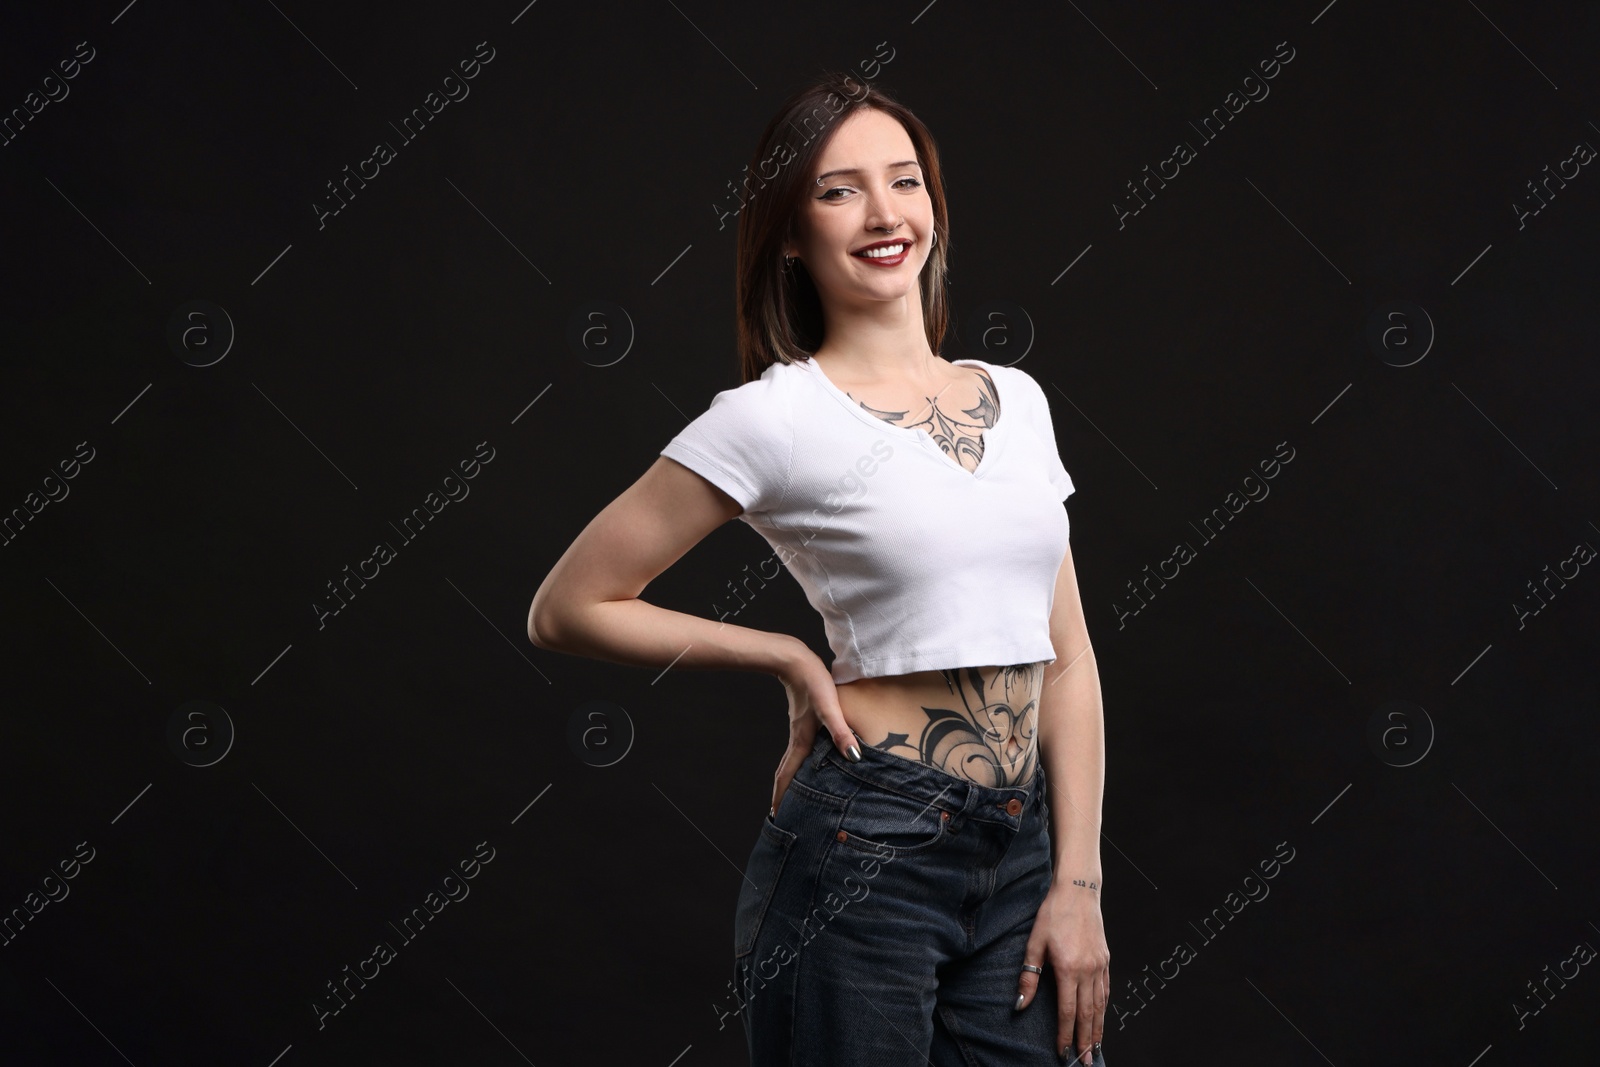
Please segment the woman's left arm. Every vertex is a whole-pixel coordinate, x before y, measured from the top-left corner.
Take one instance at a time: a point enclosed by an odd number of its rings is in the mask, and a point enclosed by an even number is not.
[[[1109,955],[1100,908],[1102,869],[1099,846],[1104,775],[1104,732],[1101,690],[1096,661],[1088,634],[1069,544],[1058,574],[1050,621],[1050,636],[1058,658],[1046,667],[1037,716],[1040,757],[1045,769],[1052,820],[1053,881],[1036,918],[1027,953],[1028,961],[1051,966],[1058,984],[1059,1048],[1069,1045],[1077,1029],[1076,1045],[1084,1063],[1092,1063],[1091,1049],[1101,1040],[1110,988]],[[1033,997],[1038,977],[1022,971],[1024,1004]]]

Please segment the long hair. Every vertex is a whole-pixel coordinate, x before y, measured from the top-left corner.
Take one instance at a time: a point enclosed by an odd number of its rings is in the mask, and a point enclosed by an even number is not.
[[[889,95],[843,72],[827,72],[789,97],[767,125],[748,167],[745,184],[748,197],[739,214],[735,287],[737,336],[743,384],[755,380],[775,361],[789,363],[809,357],[823,342],[824,323],[820,295],[799,258],[786,271],[782,256],[783,243],[796,237],[795,218],[815,161],[845,118],[863,108],[877,109],[900,122],[913,144],[932,207],[935,237],[919,280],[924,326],[931,351],[938,353],[949,323],[947,260],[950,244],[942,170],[932,134],[912,112]]]

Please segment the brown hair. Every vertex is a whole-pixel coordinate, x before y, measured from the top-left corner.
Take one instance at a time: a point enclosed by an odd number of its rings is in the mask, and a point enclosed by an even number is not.
[[[810,356],[823,342],[823,320],[820,296],[799,258],[785,271],[782,256],[784,241],[794,238],[794,218],[818,155],[845,118],[862,108],[877,109],[900,122],[912,140],[932,206],[935,237],[919,281],[925,331],[932,351],[938,353],[949,322],[947,264],[949,233],[942,171],[933,135],[909,109],[881,91],[845,72],[828,72],[790,96],[767,125],[747,169],[746,188],[749,195],[739,214],[735,287],[737,337],[743,384],[757,379],[775,361],[790,363]],[[805,139],[796,147],[788,142],[791,133]]]

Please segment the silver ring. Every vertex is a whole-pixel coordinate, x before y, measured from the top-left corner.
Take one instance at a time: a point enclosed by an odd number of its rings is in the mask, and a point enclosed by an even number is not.
[[[1024,963],[1022,965],[1022,969],[1037,974],[1042,974],[1042,967]]]

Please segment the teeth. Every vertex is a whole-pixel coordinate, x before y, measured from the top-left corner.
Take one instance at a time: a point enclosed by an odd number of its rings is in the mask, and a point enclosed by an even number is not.
[[[907,246],[904,242],[896,245],[872,249],[856,254],[864,258],[888,258],[899,254],[905,250]]]

